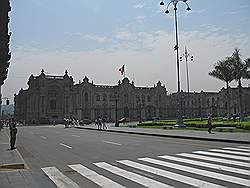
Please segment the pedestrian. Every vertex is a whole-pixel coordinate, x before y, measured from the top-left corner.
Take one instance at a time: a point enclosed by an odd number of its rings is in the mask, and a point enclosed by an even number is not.
[[[102,119],[100,118],[98,118],[98,129],[101,130],[102,128]]]
[[[103,117],[102,121],[103,129],[107,129],[105,117],[104,119]]]
[[[64,128],[68,128],[69,121],[66,117],[62,120],[64,120]]]
[[[212,129],[212,118],[211,114],[208,114],[208,131],[210,135],[212,132],[211,133]]]
[[[10,149],[12,150],[16,149],[15,144],[16,140],[16,136],[17,132],[16,123],[14,119],[15,118],[12,118],[9,127],[10,125],[10,146],[11,148]]]

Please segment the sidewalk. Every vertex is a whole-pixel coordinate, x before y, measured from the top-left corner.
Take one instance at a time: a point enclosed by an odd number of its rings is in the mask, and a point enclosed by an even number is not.
[[[23,159],[18,151],[18,149],[13,150],[9,150],[10,146],[9,141],[9,129],[5,127],[5,128],[0,131],[0,187],[3,188],[31,188],[35,185],[30,174],[30,171],[28,171]]]
[[[118,127],[114,127],[114,125],[113,124],[109,124],[107,130],[100,130],[103,131],[114,132],[131,134],[146,135],[150,136],[167,137],[173,138],[190,139],[200,140],[211,141],[226,142],[235,143],[246,144],[250,144],[250,133],[228,132],[215,132],[214,134],[210,134],[206,131],[187,130],[183,130],[173,129],[172,130],[145,128],[140,128]],[[81,126],[75,128],[85,129],[92,130],[98,130],[96,125],[95,127],[94,123],[89,125]]]

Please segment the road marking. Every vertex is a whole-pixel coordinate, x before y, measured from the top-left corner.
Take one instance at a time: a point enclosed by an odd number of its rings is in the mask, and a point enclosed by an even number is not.
[[[221,180],[229,182],[246,186],[249,186],[250,184],[250,180],[236,177],[228,175],[218,173],[200,169],[195,168],[177,164],[163,161],[158,160],[149,158],[142,158],[138,160],[140,160],[155,164],[171,168],[190,173],[197,174],[201,176],[203,176]]]
[[[58,188],[80,188],[79,185],[74,182],[69,178],[61,173],[56,167],[44,167],[46,168],[42,168],[42,169],[49,178],[55,183]]]
[[[237,148],[225,147],[227,148],[222,148],[228,150],[233,150],[246,152],[250,152],[250,149]]]
[[[242,152],[233,151],[218,149],[211,149],[208,151],[212,151],[225,153],[232,154],[241,155],[250,156],[250,155],[249,151],[248,153]]]
[[[222,186],[204,181],[203,180],[199,180],[194,178],[171,172],[152,167],[142,164],[127,160],[124,160],[120,161],[116,161],[123,164],[134,168],[152,173],[160,176],[164,177],[180,182],[191,185],[197,187],[216,188],[220,188],[224,187]],[[143,158],[138,160],[144,160],[147,158]],[[149,159],[148,157],[147,159]]]
[[[72,149],[72,147],[62,143],[59,144],[70,149]]]
[[[235,165],[240,166],[246,167],[250,167],[250,163],[247,163],[238,161],[223,159],[221,158],[209,157],[201,155],[192,154],[186,153],[181,153],[176,155],[192,158],[199,159],[210,161],[222,163]]]
[[[108,188],[112,187],[119,188],[123,188],[125,187],[121,185],[101,175],[91,170],[80,164],[76,164],[74,165],[67,165],[71,168],[76,171],[83,176],[92,181],[98,185],[103,188]]]
[[[235,159],[239,160],[250,161],[250,158],[249,157],[245,157],[234,155],[223,154],[214,152],[200,151],[195,151],[192,153],[201,154],[215,156],[228,158]]]
[[[40,136],[41,138],[46,139],[48,138],[44,136]]]
[[[139,175],[135,173],[130,172],[117,167],[116,167],[104,162],[98,162],[100,163],[95,163],[93,164],[108,171],[114,174],[116,174],[130,180],[140,184],[147,187],[154,188],[172,188],[172,186],[167,185],[149,178]]]
[[[118,143],[108,141],[104,141],[102,142],[115,145],[120,145],[118,146],[123,145]]]
[[[81,137],[78,135],[71,135],[74,137]]]
[[[201,161],[187,159],[181,158],[165,155],[163,156],[157,156],[160,158],[171,160],[175,161],[180,162],[186,163],[199,166],[210,168],[218,170],[220,170],[236,173],[246,175],[250,175],[250,171],[249,170],[245,170],[237,168],[230,167],[214,164],[203,162],[199,162]]]
[[[246,146],[237,146],[237,147],[246,149],[250,149],[250,147]]]

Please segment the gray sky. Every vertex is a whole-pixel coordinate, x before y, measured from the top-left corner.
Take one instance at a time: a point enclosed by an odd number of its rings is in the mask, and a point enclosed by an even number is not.
[[[66,68],[76,83],[87,75],[96,84],[114,85],[122,77],[118,70],[124,63],[126,67],[126,75],[130,80],[134,80],[136,86],[152,86],[160,80],[166,87],[169,92],[176,92],[177,88],[176,77],[176,62],[174,49],[175,41],[173,11],[170,7],[170,14],[166,15],[159,5],[160,0],[133,0],[119,1],[111,0],[107,1],[101,0],[97,1],[85,0],[35,0],[15,1],[11,0],[12,7],[10,29],[12,33],[11,44],[12,58],[8,78],[2,88],[3,95],[10,98],[22,88],[26,89],[29,74],[39,75],[42,68],[49,74],[63,75]],[[217,91],[223,87],[224,83],[209,76],[208,72],[212,70],[215,62],[231,55],[235,47],[241,48],[242,60],[250,56],[250,0],[202,0],[189,0],[188,3],[193,11],[187,12],[184,3],[180,2],[178,6],[178,17],[180,52],[183,53],[185,45],[194,57],[194,62],[189,63],[190,91]],[[181,63],[181,89],[187,91],[185,63]],[[243,85],[248,86],[250,82],[244,80]],[[235,86],[235,82],[231,82],[231,86]]]

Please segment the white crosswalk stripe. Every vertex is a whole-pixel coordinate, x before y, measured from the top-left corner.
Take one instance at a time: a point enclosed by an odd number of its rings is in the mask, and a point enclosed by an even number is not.
[[[226,148],[222,148],[228,150],[233,150],[246,152],[250,153],[250,149],[239,148],[225,147]]]
[[[157,156],[160,158],[171,160],[184,163],[193,164],[199,166],[210,168],[218,170],[220,170],[236,173],[246,175],[250,175],[249,172],[250,174],[249,170],[245,170],[237,168],[229,167],[221,165],[214,164],[210,163],[202,162],[196,160],[192,160],[181,158],[165,155],[163,156]]]
[[[250,185],[250,180],[236,177],[228,175],[218,173],[209,171],[186,166],[173,163],[162,161],[154,159],[148,158],[140,158],[139,160],[145,161],[151,163],[167,167],[183,171],[204,176],[221,180],[246,186]]]
[[[146,187],[159,188],[171,188],[175,185],[172,181],[173,185],[169,185],[167,179],[186,185],[197,187],[214,188],[222,188],[230,183],[248,187],[250,184],[250,158],[242,155],[248,153],[248,148],[239,146],[235,147],[225,147],[221,149],[211,149],[208,151],[195,151],[191,153],[179,153],[174,156],[170,155],[162,155],[157,157],[161,159],[160,160],[147,157],[135,159],[140,162],[128,160],[119,160],[115,162],[119,164],[119,168],[115,163],[110,164],[105,162],[101,162],[93,163],[96,167],[101,168],[97,172],[80,164],[71,164],[66,166],[72,169],[84,178],[88,179],[97,185],[104,188],[123,188],[127,185],[119,182],[115,179],[113,180],[102,174],[106,171]],[[73,181],[62,173],[60,170],[55,167],[43,167],[42,170],[58,188],[80,188],[80,186],[86,187],[85,185],[81,185],[78,178],[74,178]],[[154,174],[162,178],[160,181],[156,180]],[[214,182],[214,179],[219,180],[218,184]]]
[[[208,151],[212,151],[225,153],[239,155],[250,156],[250,155],[249,151],[248,153],[244,152],[232,151],[228,150],[216,149],[211,149]],[[250,161],[250,158],[249,159]]]
[[[121,185],[95,172],[80,164],[76,164],[74,165],[67,165],[71,168],[76,171],[83,176],[99,185],[100,186],[104,188],[123,188],[125,187]]]
[[[219,153],[214,152],[200,151],[194,151],[196,152],[192,152],[198,154],[209,155],[214,156],[227,158],[240,160],[249,161],[250,161],[250,158],[248,157],[239,156],[235,155],[231,155]]]
[[[146,177],[130,172],[117,167],[116,167],[104,162],[100,162],[98,163],[93,163],[97,166],[113,173],[121,176],[128,179],[145,186],[147,187],[154,188],[169,188],[173,186],[167,185],[162,183]]]
[[[42,169],[47,176],[56,184],[58,188],[80,188],[79,185],[74,182],[69,178],[63,174],[55,167],[44,167],[46,168],[42,168]]]
[[[234,160],[223,159],[221,158],[211,157],[200,155],[185,153],[181,153],[176,155],[181,156],[197,159],[200,159],[208,161],[218,162],[220,163],[229,164],[245,167],[250,167],[250,163],[242,162]]]
[[[237,147],[246,149],[250,149],[250,147],[246,146],[237,146]]]
[[[221,188],[224,186],[221,186],[211,183],[193,178],[178,174],[163,170],[145,165],[131,161],[127,160],[123,160],[121,161],[116,161],[118,162],[131,167],[135,168],[152,173],[158,175],[181,182],[187,184],[197,187],[217,188]]]

